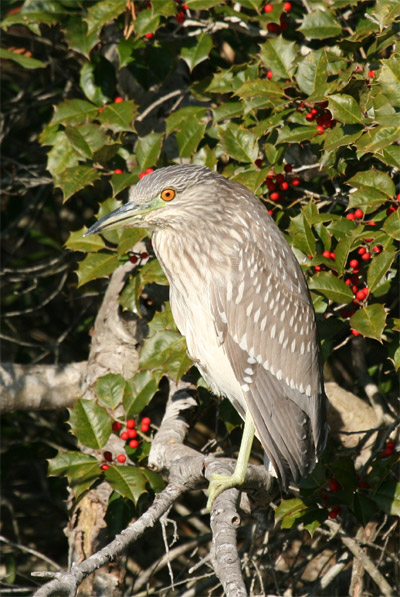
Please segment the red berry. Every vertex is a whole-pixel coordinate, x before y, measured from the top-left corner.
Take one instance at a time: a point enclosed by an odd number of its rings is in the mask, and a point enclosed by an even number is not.
[[[184,11],[179,11],[176,16],[176,18],[179,24],[183,24],[186,19],[186,16]]]
[[[369,261],[371,258],[371,254],[368,252],[367,252],[365,253],[361,256],[361,259],[364,261]]]
[[[316,108],[312,108],[310,113],[314,115],[317,115],[318,113],[318,109]]]
[[[121,463],[124,463],[126,460],[126,456],[123,454],[119,454],[117,457],[117,461]]]
[[[331,252],[330,254],[330,258],[333,260],[337,259],[336,258],[335,252]]]
[[[348,213],[346,216],[346,218],[350,220],[354,220],[355,218],[355,214],[353,213]]]
[[[341,486],[338,481],[334,478],[332,478],[329,485],[329,490],[332,492],[336,492],[340,490],[341,488]]]
[[[317,272],[321,271],[322,269],[322,267],[318,265],[316,266],[314,266],[314,270]]]
[[[369,221],[367,224],[367,225],[372,226],[376,226],[376,222],[373,221]]]
[[[309,112],[306,116],[306,120],[310,122],[314,121],[315,118],[314,114],[310,113]]]
[[[289,2],[284,2],[283,6],[283,10],[287,12],[291,11],[292,7],[291,3]]]
[[[391,456],[395,450],[386,448],[384,450],[380,452],[380,457],[383,458],[387,458]]]
[[[358,267],[359,263],[358,260],[354,259],[351,259],[349,263],[350,267],[354,268]]]
[[[281,174],[277,174],[275,178],[277,183],[280,183],[284,181],[284,176]]]
[[[400,194],[399,192],[396,196],[397,201],[400,201]]]
[[[351,332],[353,336],[359,336],[360,334],[357,330],[353,329],[352,328]]]
[[[153,38],[154,34],[155,33],[149,32],[147,33],[143,36],[147,39],[149,39]]]
[[[134,264],[136,264],[138,261],[138,257],[134,255],[131,255],[129,258],[130,262]]]
[[[340,511],[341,510],[336,509],[332,509],[329,513],[329,518],[334,519],[336,519]]]
[[[120,103],[124,101],[124,99],[122,97],[118,96],[114,99],[114,103]]]
[[[353,283],[352,282],[350,278],[348,278],[345,280],[345,284],[349,286]]]
[[[264,12],[268,13],[272,11],[273,9],[273,5],[271,4],[266,4],[264,8]]]
[[[129,436],[128,437],[128,433],[127,431],[123,431],[122,433],[121,431],[120,438],[125,441],[128,440]]]
[[[369,290],[366,286],[363,290],[364,296],[365,299],[369,294]]]
[[[109,465],[107,464],[103,464],[99,467],[104,471],[106,470],[109,469]]]
[[[284,171],[288,173],[290,173],[292,170],[292,165],[290,164],[286,164],[284,167]]]
[[[147,424],[142,423],[140,427],[140,429],[143,433],[147,433],[151,427]]]
[[[112,430],[115,431],[119,431],[122,427],[121,423],[117,421],[116,421],[114,422],[113,422],[112,426]]]
[[[145,259],[149,257],[148,253],[146,252],[142,252],[140,255],[141,259]]]
[[[385,447],[390,449],[394,449],[395,447],[395,441],[391,440],[389,440],[388,442],[387,440]]]
[[[113,461],[112,460],[112,453],[109,451],[105,451],[103,454],[104,459],[109,462]]]
[[[322,254],[322,256],[329,259],[330,257],[330,251],[326,250],[324,250]]]
[[[268,79],[272,79],[273,78],[273,74],[272,71],[267,71],[266,76]]]
[[[151,173],[155,171],[154,170],[153,168],[147,168],[145,171],[145,173],[146,175]]]
[[[274,201],[279,200],[280,196],[281,195],[277,192],[272,192],[270,195],[270,199]]]
[[[317,127],[318,134],[323,134],[325,130],[325,127],[320,125],[318,126]]]
[[[265,182],[269,191],[274,191],[276,189],[276,185],[273,183],[271,178],[267,178]]]
[[[268,23],[267,28],[268,31],[272,33],[278,34],[280,31],[280,26],[275,23]]]
[[[356,209],[354,213],[355,217],[358,219],[362,218],[364,216],[364,212],[360,209]]]
[[[357,250],[358,254],[362,255],[366,253],[366,249],[365,247],[361,247]]]
[[[375,246],[374,246],[372,250],[374,250],[372,251],[378,254],[382,252],[382,247],[377,245]]]
[[[255,164],[257,167],[261,167],[263,162],[263,160],[261,159],[257,159],[256,161],[255,159]]]
[[[114,170],[114,174],[121,174],[123,173],[122,169],[117,168],[117,169]]]
[[[354,294],[356,294],[358,291],[358,287],[355,285],[351,287],[353,288],[351,289]]]
[[[280,184],[280,188],[282,191],[286,191],[289,187],[289,183],[285,181]]]
[[[386,213],[388,216],[395,212],[397,210],[397,206],[391,206],[387,209]]]
[[[374,70],[370,70],[368,73],[368,77],[373,79],[374,77],[375,79],[375,75]]]
[[[354,294],[356,294],[356,298],[359,300],[363,300],[365,297],[364,291],[363,289],[358,291]]]
[[[136,429],[129,429],[127,433],[129,439],[133,439],[137,437],[137,433]]]
[[[353,315],[355,311],[351,309],[343,309],[340,313],[342,318],[349,318]]]
[[[299,177],[294,177],[291,182],[292,185],[295,186],[299,186],[301,182]]]
[[[272,216],[273,216],[273,212],[274,213],[272,209],[268,210],[269,215]]]
[[[143,417],[141,421],[142,424],[149,425],[151,424],[151,419],[148,417]]]
[[[133,449],[136,449],[139,445],[139,441],[135,439],[132,439],[129,443],[129,447]]]
[[[147,175],[144,173],[140,173],[139,176],[140,181],[143,177],[144,179],[144,175],[145,176]]]
[[[133,429],[136,425],[136,421],[133,419],[128,419],[126,422],[126,427],[129,429]]]

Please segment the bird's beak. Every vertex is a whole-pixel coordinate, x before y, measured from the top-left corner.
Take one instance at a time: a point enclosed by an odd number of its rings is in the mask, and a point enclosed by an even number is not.
[[[144,204],[129,202],[102,218],[88,229],[84,236],[100,233],[104,231],[109,231],[121,228],[142,227],[149,226],[146,222],[145,216],[149,213],[164,206],[166,204],[161,200],[157,198],[155,200]]]

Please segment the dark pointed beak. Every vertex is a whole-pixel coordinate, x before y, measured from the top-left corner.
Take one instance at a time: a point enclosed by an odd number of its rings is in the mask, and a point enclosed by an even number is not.
[[[87,236],[93,234],[98,234],[104,231],[109,231],[121,228],[140,227],[146,227],[145,215],[155,209],[154,204],[142,204],[129,202],[102,218],[88,229],[84,236]]]

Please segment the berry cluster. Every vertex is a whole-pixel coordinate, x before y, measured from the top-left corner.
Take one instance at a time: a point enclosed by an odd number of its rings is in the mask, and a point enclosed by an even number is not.
[[[139,444],[139,440],[137,439],[138,433],[136,429],[137,422],[133,419],[128,419],[126,422],[126,428],[121,431],[122,425],[119,421],[115,421],[112,425],[112,431],[119,433],[121,439],[127,442],[129,447],[132,449],[138,448]],[[148,417],[142,417],[140,424],[140,431],[144,434],[148,433],[150,429],[151,419]],[[108,462],[113,462],[113,456],[111,452],[105,451],[102,456],[106,462],[100,465],[101,470],[107,470],[109,466]],[[117,462],[122,464],[126,462],[126,455],[121,453],[117,455],[116,460]]]
[[[147,252],[143,252],[139,253],[132,252],[129,256],[129,259],[132,264],[136,264],[138,263],[140,264],[141,262],[149,257],[149,255]]]
[[[329,102],[325,101],[317,104],[313,104],[309,102],[303,102],[298,105],[297,111],[301,113],[305,112],[305,118],[307,122],[313,122],[315,121],[317,125],[316,129],[318,134],[323,134],[326,129],[331,128],[335,125],[337,121],[332,118],[331,112],[327,108]]]
[[[147,175],[153,172],[155,170],[152,168],[147,168],[145,171],[139,174],[139,181]]]
[[[276,202],[285,198],[285,194],[291,187],[296,187],[301,184],[300,178],[291,175],[292,169],[292,164],[285,164],[283,173],[276,174],[273,169],[269,172],[267,177],[264,182],[267,188],[270,200]],[[262,159],[257,159],[254,164],[258,167],[262,167],[263,161]],[[272,215],[272,210],[269,210],[270,215]]]
[[[189,8],[186,4],[181,1],[183,0],[175,0],[178,6],[178,11],[176,15],[177,22],[180,24],[184,23],[186,19],[186,11],[190,9]]]
[[[387,458],[393,455],[393,454],[395,450],[395,442],[392,440],[390,440],[386,442],[385,447],[380,453],[380,458],[383,459]]]
[[[279,13],[279,24],[275,22],[268,23],[267,30],[271,33],[278,34],[288,29],[289,24],[287,20],[287,14],[292,10],[292,4],[289,2],[284,2],[283,4],[275,5],[269,3],[264,6],[264,12],[268,14],[274,13],[273,17],[274,16],[278,17],[278,11]]]

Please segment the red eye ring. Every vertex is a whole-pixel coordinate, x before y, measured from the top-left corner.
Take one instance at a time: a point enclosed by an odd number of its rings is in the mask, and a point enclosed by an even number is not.
[[[165,189],[161,192],[161,196],[162,200],[166,201],[170,201],[173,200],[176,194],[175,190],[171,189]]]

